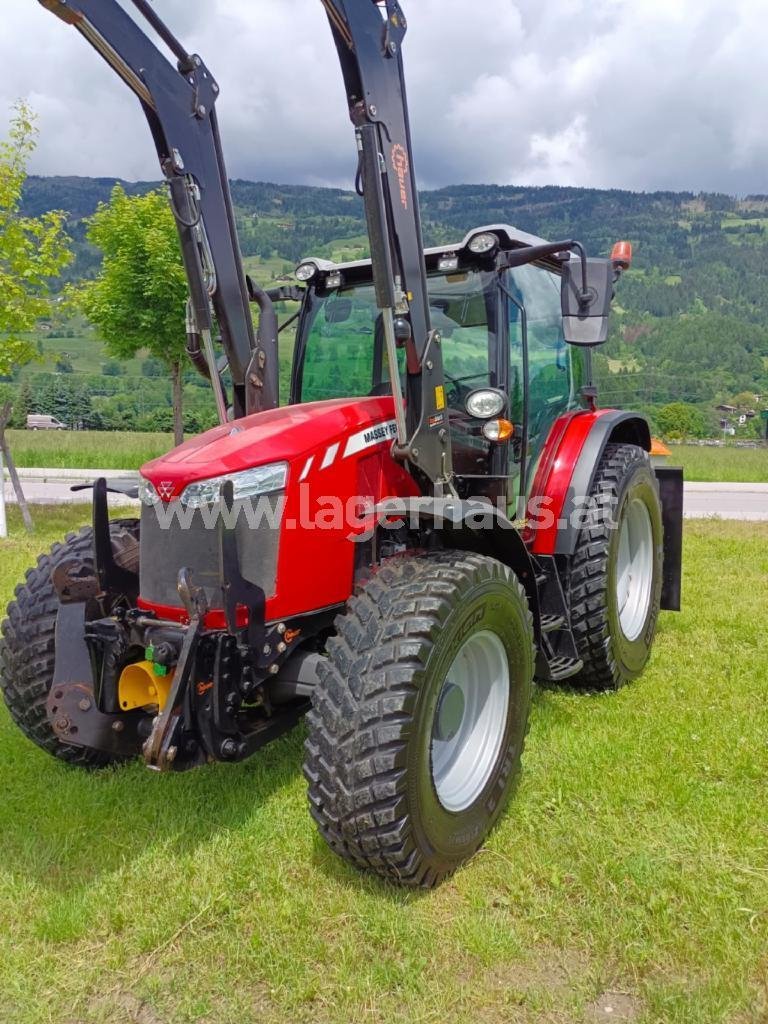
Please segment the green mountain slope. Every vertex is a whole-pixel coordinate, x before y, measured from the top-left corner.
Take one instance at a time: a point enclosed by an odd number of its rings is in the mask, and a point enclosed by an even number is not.
[[[652,407],[679,399],[697,403],[711,416],[716,403],[743,392],[764,396],[768,391],[768,195],[739,200],[720,194],[648,193],[552,187],[535,188],[485,185],[459,185],[421,194],[425,241],[430,244],[454,241],[476,225],[502,221],[547,238],[579,237],[593,254],[607,254],[615,240],[628,237],[635,247],[635,264],[621,283],[612,339],[597,360],[604,394],[614,402]],[[242,249],[249,269],[265,280],[282,277],[306,254],[339,258],[358,258],[367,252],[361,199],[349,191],[234,180],[231,185]],[[66,209],[78,257],[67,274],[72,280],[95,273],[100,257],[85,241],[84,219],[108,198],[116,179],[29,177],[24,194],[24,211],[37,214],[50,209]],[[121,183],[130,193],[142,193],[158,183]]]

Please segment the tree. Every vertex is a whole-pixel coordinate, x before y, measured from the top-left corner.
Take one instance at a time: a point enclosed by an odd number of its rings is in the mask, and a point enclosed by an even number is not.
[[[706,421],[702,412],[694,406],[683,402],[675,402],[663,406],[657,411],[656,420],[660,431],[667,439],[684,439],[690,437],[703,437],[706,433]]]
[[[175,223],[164,190],[156,190],[141,196],[128,196],[121,186],[115,186],[109,204],[101,204],[89,222],[88,239],[103,252],[103,264],[96,278],[81,285],[74,293],[75,300],[89,320],[97,326],[110,355],[123,359],[134,357],[142,349],[163,362],[171,374],[174,435],[177,444],[183,440],[182,385],[182,364],[185,352],[185,308],[187,288]]]
[[[28,159],[35,147],[34,117],[29,107],[20,101],[15,106],[7,141],[0,143],[0,374],[9,374],[12,368],[32,360],[37,352],[34,340],[24,336],[32,331],[38,318],[49,313],[49,280],[60,273],[73,258],[64,229],[65,215],[62,211],[50,211],[38,217],[25,217],[20,214],[21,201]]]

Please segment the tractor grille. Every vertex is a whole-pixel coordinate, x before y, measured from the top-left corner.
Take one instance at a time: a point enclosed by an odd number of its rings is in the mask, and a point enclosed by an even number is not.
[[[183,509],[177,500],[159,508],[142,506],[140,540],[140,591],[142,599],[151,603],[182,607],[177,590],[178,573],[183,567],[191,570],[193,583],[204,588],[210,607],[222,607],[219,579],[218,528],[208,528],[201,509]],[[241,572],[246,579],[260,586],[268,597],[274,594],[280,533],[280,495],[274,494],[267,499],[273,511],[273,518],[268,523],[265,515],[258,526],[249,525],[244,509],[238,514],[236,530]],[[235,501],[233,512],[245,503]]]

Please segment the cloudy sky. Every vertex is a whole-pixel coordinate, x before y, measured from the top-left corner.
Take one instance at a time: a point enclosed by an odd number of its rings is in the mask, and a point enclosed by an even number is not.
[[[426,188],[455,183],[554,184],[637,189],[717,190],[733,193],[768,192],[768,0],[402,0],[410,24],[405,47],[417,173]],[[192,51],[200,52],[222,86],[218,107],[230,176],[279,182],[349,185],[356,157],[336,55],[320,0],[155,0],[155,7]],[[0,106],[5,112],[16,97],[25,97],[39,114],[40,141],[31,169],[36,173],[112,176],[134,179],[159,177],[154,152],[137,101],[82,38],[32,0],[4,0],[0,47]]]

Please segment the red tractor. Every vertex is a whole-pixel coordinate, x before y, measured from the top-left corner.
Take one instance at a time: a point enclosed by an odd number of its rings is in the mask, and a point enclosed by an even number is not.
[[[36,744],[73,765],[95,767],[140,756],[155,770],[182,770],[211,761],[240,761],[308,715],[305,766],[311,812],[330,847],[350,861],[405,885],[434,886],[477,850],[505,805],[519,772],[534,678],[593,690],[617,688],[644,670],[661,608],[679,607],[682,475],[651,468],[648,423],[638,414],[598,408],[590,348],[605,341],[613,286],[632,256],[625,242],[607,259],[589,259],[575,239],[547,242],[504,225],[480,226],[455,244],[423,250],[400,51],[407,24],[397,0],[324,0],[342,68],[358,149],[357,189],[363,195],[372,259],[339,265],[308,258],[297,267],[296,284],[264,292],[244,276],[216,119],[217,83],[198,55],[188,54],[145,0],[131,0],[177,60],[173,66],[114,0],[40,0],[86,37],[141,99],[168,185],[189,283],[187,326],[190,359],[211,380],[221,424],[141,468],[141,519],[108,520],[106,481],[94,486],[93,525],[53,547],[19,585],[2,629],[2,690],[14,721]],[[278,406],[278,335],[296,324],[289,404]],[[277,304],[300,301],[299,313],[278,328]],[[258,331],[251,324],[250,301],[260,308]]]

